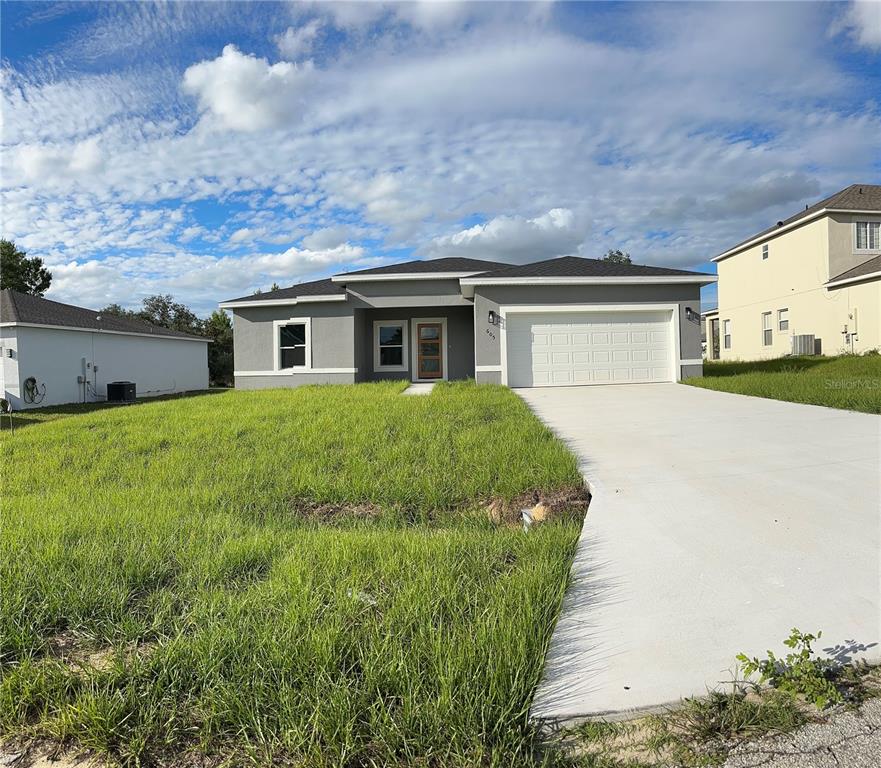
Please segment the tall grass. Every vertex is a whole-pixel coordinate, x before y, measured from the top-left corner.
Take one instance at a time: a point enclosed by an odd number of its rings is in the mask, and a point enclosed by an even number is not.
[[[532,758],[527,711],[563,592],[579,525],[565,520],[529,532],[492,527],[481,513],[476,500],[578,482],[574,459],[510,392],[500,388],[448,384],[421,398],[400,398],[398,384],[214,395],[79,415],[3,436],[3,531],[0,540],[0,727],[7,733],[37,735],[93,748],[129,763],[170,763],[191,749],[240,762],[282,760],[305,766],[440,765],[526,765]],[[378,504],[379,519],[317,524],[299,512],[298,500]],[[60,637],[76,646],[77,656],[60,657],[55,648]]]
[[[881,413],[881,355],[869,354],[861,356],[848,355],[835,358],[815,357],[790,357],[751,362],[729,361],[704,363],[703,377],[687,379],[686,384],[714,390],[871,413]]]

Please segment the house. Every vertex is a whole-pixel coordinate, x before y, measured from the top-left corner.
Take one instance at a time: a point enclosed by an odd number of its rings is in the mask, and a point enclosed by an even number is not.
[[[712,260],[718,264],[718,310],[706,316],[708,349],[717,348],[716,358],[748,360],[770,358],[798,352],[829,354],[858,353],[881,348],[881,185],[853,185],[730,248]]]
[[[249,389],[319,383],[346,383],[401,378],[417,382],[468,378],[517,387],[673,381],[702,372],[700,333],[700,286],[715,281],[715,276],[682,270],[565,257],[518,266],[466,258],[413,261],[335,275],[331,278],[226,301],[219,306],[234,312],[235,387]]]
[[[134,382],[138,397],[208,389],[207,339],[154,326],[132,319],[100,314],[95,311],[5,289],[0,292],[0,390],[15,410],[43,406],[106,400],[108,383],[121,380]]]

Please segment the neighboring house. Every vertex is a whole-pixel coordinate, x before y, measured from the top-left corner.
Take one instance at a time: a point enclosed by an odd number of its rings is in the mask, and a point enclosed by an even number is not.
[[[719,334],[718,309],[714,308],[701,313],[702,337],[702,348],[704,359],[713,360],[720,359],[720,338]]]
[[[718,265],[718,315],[706,317],[708,339],[718,338],[721,359],[769,359],[794,352],[793,336],[813,336],[814,352],[831,355],[846,352],[861,352],[881,348],[881,185],[853,185],[731,248],[713,259]],[[803,346],[811,346],[809,338],[796,341]]]
[[[462,258],[415,261],[336,275],[331,278],[231,300],[219,305],[234,313],[235,384],[239,388],[284,387],[315,383],[344,383],[390,379],[421,381],[476,378],[477,382],[506,384],[513,387],[673,381],[702,372],[700,333],[700,286],[715,281],[715,276],[687,271],[566,257],[519,266]]]
[[[107,383],[120,380],[134,382],[138,397],[208,388],[207,339],[154,326],[136,320],[113,316],[5,289],[0,294],[0,390],[15,410],[32,407],[105,400]]]

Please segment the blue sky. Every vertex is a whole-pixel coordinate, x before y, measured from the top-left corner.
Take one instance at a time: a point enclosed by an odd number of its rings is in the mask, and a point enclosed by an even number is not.
[[[713,271],[707,259],[739,240],[851,183],[878,183],[881,173],[881,3],[273,3],[2,3],[2,233],[47,262],[56,276],[48,297],[96,308],[113,301],[134,307],[147,294],[166,291],[205,314],[219,301],[252,291],[399,259],[456,255],[520,262],[571,254],[598,257],[610,248],[623,248],[638,262]]]

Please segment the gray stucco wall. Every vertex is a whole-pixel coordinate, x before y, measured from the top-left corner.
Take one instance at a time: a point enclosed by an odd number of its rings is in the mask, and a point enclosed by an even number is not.
[[[456,306],[471,306],[471,302],[464,298],[461,294],[458,280],[418,280],[396,281],[357,282],[347,285],[347,289],[354,297],[357,305],[383,308],[403,307]]]
[[[488,323],[488,310],[498,312],[500,306],[529,304],[541,305],[582,304],[640,304],[647,303],[678,304],[680,319],[680,354],[682,359],[701,359],[700,286],[692,284],[664,284],[660,285],[506,286],[490,286],[477,288],[474,297],[475,315],[476,367],[501,365],[500,329],[498,325],[492,326]],[[499,383],[501,376],[497,371],[477,371],[476,378],[479,383]],[[693,321],[686,320],[686,307],[693,309]],[[694,370],[702,366],[692,366],[688,375],[701,375]]]
[[[411,321],[415,318],[447,318],[446,352],[447,356],[448,380],[474,378],[474,351],[473,310],[470,305],[463,307],[399,308],[388,308],[368,310],[356,310],[355,316],[358,369],[358,381],[405,379],[412,380],[412,323],[408,321],[408,340],[407,371],[374,372],[373,337],[374,320],[406,320]]]
[[[829,270],[829,278],[834,277],[852,268],[861,264],[877,255],[881,254],[881,249],[857,251],[855,239],[855,221],[881,221],[881,214],[870,215],[864,214],[830,214],[828,220],[829,242],[828,246]]]
[[[352,303],[348,302],[303,303],[287,306],[257,307],[234,310],[234,347],[235,371],[273,371],[276,340],[274,336],[274,321],[310,317],[312,340],[312,367],[316,369],[327,368],[356,368],[354,353],[354,320]],[[293,374],[314,381],[318,374]],[[290,378],[291,374],[280,374],[279,378]],[[288,382],[274,386],[291,386]]]

